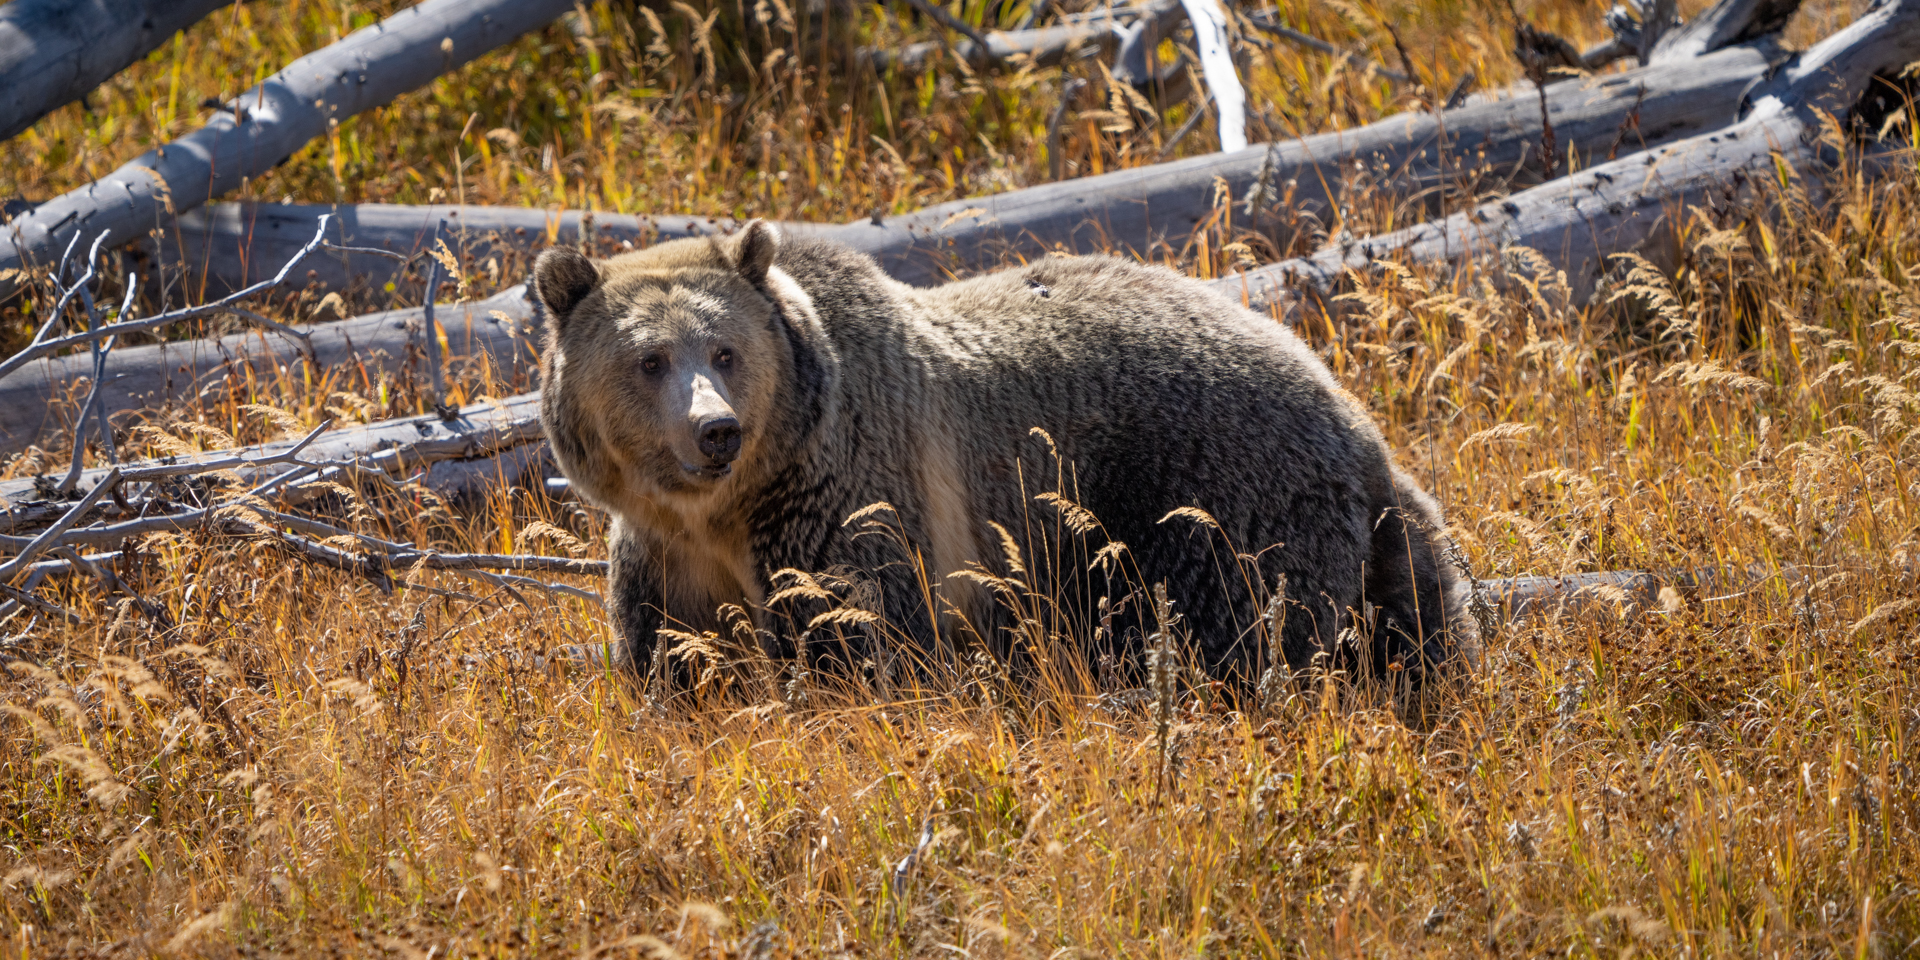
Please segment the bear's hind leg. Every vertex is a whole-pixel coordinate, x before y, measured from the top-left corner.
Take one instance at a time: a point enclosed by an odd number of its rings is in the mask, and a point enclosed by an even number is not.
[[[1444,554],[1444,526],[1436,503],[1397,468],[1393,472],[1394,503],[1382,509],[1375,519],[1366,582],[1366,599],[1376,610],[1372,661],[1377,675],[1396,660],[1418,679],[1450,663],[1458,653],[1458,630],[1464,629],[1463,600],[1456,572]]]

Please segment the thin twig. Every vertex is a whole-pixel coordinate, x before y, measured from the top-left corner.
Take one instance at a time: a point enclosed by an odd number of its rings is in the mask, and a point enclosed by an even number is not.
[[[82,236],[77,232],[71,240],[53,279],[54,285],[62,292],[47,319],[29,343],[30,350],[46,341],[46,337],[61,324],[66,310],[74,296],[92,280],[100,246],[108,235],[102,232],[90,247],[86,271],[72,286],[62,286],[62,280],[73,248]],[[0,378],[13,368],[0,364]]]
[[[990,59],[991,55],[985,35],[971,25],[947,12],[944,8],[930,0],[909,0],[910,4],[919,12],[949,29],[962,34],[974,43],[978,56]]]
[[[451,421],[458,416],[457,408],[450,408],[445,401],[445,386],[439,335],[435,317],[435,304],[443,266],[438,255],[440,239],[446,227],[446,221],[442,218],[436,227],[429,245],[429,269],[422,311],[421,328],[426,341],[426,354],[430,372],[432,395],[430,407],[445,421]]]
[[[1280,20],[1280,14],[1271,7],[1248,14],[1246,18],[1251,25],[1262,32],[1291,43],[1364,67],[1369,67],[1380,76],[1394,83],[1404,84],[1414,82],[1410,74],[1388,68],[1358,53],[1343,49],[1331,43],[1285,26]]]
[[[0,583],[10,583],[16,574],[28,564],[41,552],[55,543],[109,491],[118,485],[122,476],[120,469],[116,467],[78,503],[51,526],[25,545],[15,557],[0,566]]]
[[[1062,86],[1059,102],[1048,123],[1047,144],[1052,179],[1056,181],[1063,179],[1065,159],[1061,152],[1062,142],[1061,134],[1065,119],[1073,100],[1088,83],[1086,79],[1074,77],[1066,80]]]
[[[320,247],[331,214],[321,214],[314,238],[285,263],[274,276],[251,285],[213,302],[199,306],[182,308],[139,320],[118,322],[85,332],[43,341],[38,340],[0,363],[0,379],[28,363],[67,348],[93,342],[107,337],[150,330],[185,320],[228,310],[234,305],[277,287],[285,281],[296,265]]]

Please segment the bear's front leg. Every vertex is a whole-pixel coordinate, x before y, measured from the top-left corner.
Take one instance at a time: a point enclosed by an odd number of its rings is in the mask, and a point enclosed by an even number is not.
[[[657,632],[664,623],[663,596],[658,558],[644,536],[616,516],[609,535],[610,561],[607,604],[629,666],[642,676],[652,674],[658,641]]]

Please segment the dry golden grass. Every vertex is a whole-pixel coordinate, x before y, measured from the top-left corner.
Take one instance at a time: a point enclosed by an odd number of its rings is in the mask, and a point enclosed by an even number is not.
[[[1478,576],[1625,568],[1719,572],[1720,580],[1644,611],[1613,606],[1504,626],[1487,637],[1481,665],[1424,725],[1407,726],[1372,688],[1295,687],[1260,708],[1228,713],[1203,687],[1177,684],[1164,759],[1153,706],[1100,700],[1071,679],[1008,681],[969,664],[865,688],[813,678],[791,685],[749,661],[722,670],[732,690],[662,707],[626,677],[545,664],[548,650],[609,639],[602,610],[582,601],[481,593],[479,602],[424,592],[473,586],[429,573],[395,596],[343,575],[296,565],[266,546],[197,535],[153,537],[129,578],[159,609],[151,615],[73,583],[51,595],[84,615],[83,626],[9,623],[0,701],[0,904],[9,955],[776,956],[1624,955],[1897,956],[1920,948],[1914,834],[1920,827],[1917,559],[1920,524],[1914,445],[1920,434],[1920,176],[1910,168],[1813,208],[1788,189],[1768,221],[1689,223],[1677,276],[1637,275],[1613,304],[1570,311],[1550,283],[1508,290],[1396,273],[1361,282],[1350,311],[1301,328],[1382,421],[1402,458],[1442,499]],[[603,552],[601,519],[518,493],[463,518],[427,500],[354,523],[447,547]],[[292,380],[172,428],[214,445],[296,429],[348,401]],[[580,159],[590,200],[613,164],[637,157],[681,171],[689,204],[756,196],[749,163],[666,139]],[[426,181],[465,121],[465,101],[381,147],[408,151]],[[958,137],[955,182],[942,186],[930,151],[891,204],[946,198],[990,164]],[[541,202],[524,153],[468,172],[505,202]],[[325,148],[275,173],[271,189],[334,191]],[[848,214],[854,202],[815,193],[753,212]],[[985,95],[895,113],[976,124]],[[1499,50],[1494,28],[1463,13],[1449,42]],[[352,181],[355,196],[421,198],[402,183]],[[814,190],[879,190],[825,167]],[[565,85],[538,71],[519,109]],[[319,4],[284,22],[324,37]],[[1589,12],[1568,3],[1550,24],[1572,31]],[[251,400],[293,412],[289,423],[241,410]],[[812,134],[782,147],[826,149]]]

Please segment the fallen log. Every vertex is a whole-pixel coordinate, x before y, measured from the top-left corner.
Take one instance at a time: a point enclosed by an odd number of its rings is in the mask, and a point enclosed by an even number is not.
[[[364,368],[367,377],[421,362],[408,346],[419,341],[423,310],[414,308],[368,315],[344,321],[299,326],[300,339],[252,329],[215,338],[116,349],[107,356],[99,401],[110,412],[170,404],[191,405],[213,392],[242,391],[248,383],[272,384],[285,377],[300,380],[299,363],[311,364],[315,371]],[[535,357],[522,323],[532,315],[521,286],[516,286],[496,296],[471,303],[438,305],[435,318],[454,356],[486,359],[505,382],[532,383],[537,377]],[[29,364],[0,381],[0,449],[18,451],[37,438],[65,428],[64,411],[49,400],[66,396],[76,381],[93,379],[93,359],[84,352]]]
[[[1319,222],[1364,158],[1371,176],[1405,195],[1457,174],[1467,163],[1513,172],[1537,151],[1541,127],[1538,99],[1483,100],[1457,110],[1403,115],[1365,128],[950,203],[892,219],[789,229],[839,241],[873,255],[894,276],[909,283],[937,283],[953,273],[1053,251],[1114,250],[1149,256],[1164,254],[1213,214],[1216,181],[1242,196],[1258,182],[1285,201],[1259,224],[1283,240]],[[1682,64],[1665,64],[1577,84],[1553,84],[1544,91],[1558,140],[1585,154],[1609,152],[1629,136],[1657,141],[1706,130],[1736,110],[1741,90],[1767,70],[1768,43],[1725,49]],[[116,350],[109,358],[100,402],[109,411],[198,396],[211,380],[248,371],[277,371],[310,348],[299,340],[244,334],[200,342]],[[198,219],[184,217],[177,249],[192,249],[210,267],[234,272],[213,287],[226,290],[248,280],[254,264],[281,264],[334,207],[221,207]],[[551,215],[543,212],[345,207],[337,213],[351,228],[342,241],[399,252],[423,249],[441,211],[470,238],[477,234],[529,251],[546,237]],[[16,451],[61,425],[48,403],[94,371],[88,357],[47,359],[0,381],[0,452]],[[334,330],[335,324],[301,325],[318,365],[365,364],[371,376],[404,361],[419,311],[397,311]],[[454,354],[492,357],[496,370],[525,371],[528,357],[511,328],[531,315],[519,290],[511,290],[482,304],[449,307]],[[643,243],[649,231],[727,229],[728,223],[597,216],[590,232],[623,231]],[[380,283],[403,266],[386,257],[347,261]],[[586,215],[563,214],[553,236],[581,237]],[[1322,265],[1328,277],[1342,269],[1343,259]],[[315,272],[333,269],[324,258]]]
[[[877,255],[888,272],[909,283],[928,284],[968,270],[1060,249],[1076,252],[1109,249],[1151,258],[1180,253],[1194,229],[1214,216],[1217,184],[1244,198],[1261,179],[1278,204],[1250,219],[1283,250],[1303,231],[1332,231],[1351,184],[1438,204],[1440,187],[1478,172],[1522,186],[1540,181],[1541,103],[1535,96],[1473,101],[1455,111],[1406,113],[1365,127],[942,204],[876,224],[854,224],[836,237]],[[1683,64],[1663,64],[1581,82],[1551,85],[1544,91],[1560,154],[1554,168],[1566,170],[1569,158],[1603,157],[1715,129],[1735,117],[1742,91],[1767,72],[1770,52],[1761,44],[1726,49]]]
[[[271,544],[294,558],[365,577],[386,592],[402,587],[446,595],[444,588],[416,582],[416,571],[436,570],[493,585],[525,602],[517,586],[599,602],[599,595],[569,585],[543,582],[520,573],[604,574],[606,562],[543,555],[454,553],[336,525],[337,515],[301,513],[336,503],[343,482],[367,483],[392,496],[360,500],[365,510],[400,527],[419,506],[416,482],[434,483],[424,471],[401,483],[388,474],[458,455],[532,449],[540,428],[527,409],[538,401],[520,398],[468,410],[484,424],[459,415],[412,426],[421,432],[448,431],[448,436],[410,437],[402,421],[330,432],[324,423],[297,441],[114,467],[92,478],[91,489],[71,501],[64,497],[9,506],[0,516],[0,624],[26,609],[72,621],[80,619],[50,599],[32,595],[39,583],[57,572],[90,576],[110,593],[126,594],[151,619],[165,616],[122,582],[109,562],[142,552],[142,538],[155,533],[191,532]],[[84,547],[108,547],[106,552],[83,555]],[[499,485],[483,484],[473,492],[500,490]],[[399,439],[379,435],[399,427]]]
[[[420,482],[441,497],[468,507],[511,485],[550,486],[536,482],[548,460],[537,414],[538,396],[530,394],[467,407],[453,420],[430,417],[409,418],[329,431],[323,426],[300,439],[89,471],[86,491],[69,499],[34,499],[45,487],[30,479],[0,483],[0,576],[0,584],[27,574],[22,590],[30,591],[47,575],[57,573],[99,574],[96,565],[112,559],[129,543],[146,534],[204,529],[229,535],[271,539],[303,559],[369,577],[386,590],[394,587],[390,574],[419,567],[461,573],[496,584],[533,586],[596,601],[600,597],[576,588],[484,572],[511,571],[606,575],[606,561],[526,555],[445,554],[344,529],[330,522],[288,512],[310,501],[302,484],[324,492],[347,471],[373,475],[391,490],[401,478]],[[1729,599],[1766,580],[1802,581],[1802,571],[1792,568],[1776,571],[1703,569],[1658,575],[1640,571],[1602,571],[1556,576],[1523,576],[1472,581],[1475,602],[1493,622],[1562,616],[1597,606],[1644,612],[1679,603]],[[246,493],[227,502],[246,504],[242,513],[222,509],[218,500],[185,509],[133,486],[182,478],[219,478],[218,486]],[[64,550],[65,561],[33,562],[48,549]],[[79,548],[109,548],[109,553],[80,556]],[[1735,593],[1709,598],[1699,596],[1707,588]],[[331,545],[357,541],[351,552]]]
[[[110,246],[127,243],[162,225],[174,212],[190,209],[268,171],[328,129],[328,124],[382,105],[575,8],[571,0],[427,0],[384,21],[355,32],[335,44],[300,59],[229,102],[203,129],[138,157],[101,180],[44,203],[12,220],[0,241],[0,275],[56,257],[72,238],[105,236]]]
[[[509,277],[523,276],[530,265],[529,255],[549,245],[580,246],[602,256],[667,240],[729,232],[739,224],[729,219],[460,205],[313,205],[227,203],[213,204],[181,214],[173,225],[155,238],[150,252],[159,262],[188,272],[192,288],[217,296],[244,287],[274,273],[309,242],[322,215],[330,217],[325,239],[347,249],[324,251],[302,261],[298,273],[304,282],[343,292],[362,287],[378,290],[391,281],[399,294],[416,298],[424,287],[426,256],[442,221],[448,228],[441,236],[466,271]],[[807,225],[781,224],[790,231],[806,231]]]
[[[1623,58],[1634,57],[1642,65],[1677,62],[1728,46],[1749,42],[1780,31],[1798,8],[1799,0],[1721,0],[1708,10],[1683,23],[1676,22],[1674,0],[1630,0],[1614,7],[1603,17],[1613,36],[1584,50],[1576,50],[1571,43],[1558,36],[1523,24],[1516,39],[1522,61],[1534,60],[1536,67],[1560,66],[1585,71],[1594,71]]]
[[[519,480],[527,475],[493,459],[508,451],[533,455],[517,459],[524,469],[538,467],[539,451],[526,449],[542,438],[538,415],[538,393],[465,405],[452,420],[431,414],[334,429],[300,440],[279,441],[235,450],[218,450],[149,463],[96,468],[84,471],[79,487],[91,490],[116,471],[139,476],[138,472],[188,474],[214,469],[232,473],[242,485],[255,486],[307,468],[298,461],[349,464],[362,471],[378,470],[397,480],[424,471],[423,484],[447,500],[468,497],[501,478]],[[0,503],[8,507],[0,516],[0,531],[18,530],[56,507],[62,512],[73,504],[47,498],[47,478],[28,478],[0,481]]]
[[[1520,246],[1540,253],[1550,268],[1565,272],[1575,303],[1589,300],[1611,257],[1634,251],[1661,266],[1674,262],[1675,217],[1698,206],[1716,208],[1748,201],[1755,183],[1778,182],[1781,163],[1803,176],[1823,172],[1830,151],[1818,141],[1822,112],[1839,119],[1843,130],[1876,77],[1893,75],[1920,57],[1920,0],[1881,0],[1853,24],[1802,53],[1750,93],[1751,109],[1743,120],[1716,132],[1696,136],[1597,166],[1447,218],[1326,250],[1313,256],[1269,265],[1215,281],[1216,289],[1259,307],[1291,308],[1305,296],[1331,293],[1347,270],[1368,270],[1376,260],[1389,258],[1412,263],[1457,263]]]
[[[1196,227],[1214,217],[1216,183],[1243,197],[1263,177],[1278,202],[1256,225],[1284,248],[1300,230],[1328,229],[1337,219],[1337,205],[1352,180],[1408,198],[1473,170],[1491,171],[1519,185],[1536,181],[1542,129],[1540,101],[1530,94],[1502,99],[1480,97],[1455,110],[1404,114],[1367,127],[935,205],[911,214],[841,225],[786,225],[788,230],[840,241],[875,257],[889,273],[905,282],[928,286],[959,274],[1050,252],[1112,250],[1151,256],[1180,250]],[[1742,91],[1769,69],[1770,44],[1724,49],[1681,64],[1670,63],[1546,89],[1547,110],[1565,157],[1607,156],[1715,129],[1736,115]],[[222,205],[179,218],[177,245],[189,270],[199,263],[213,290],[237,289],[263,269],[270,271],[311,235],[319,215],[332,212],[341,220],[340,242],[398,251],[422,249],[441,208]],[[458,220],[471,235],[494,236],[523,257],[543,240],[547,213],[463,206]],[[316,277],[339,289],[362,272],[375,288],[398,277],[405,266],[383,258],[360,257],[315,266]],[[638,243],[653,229],[664,239],[687,220],[677,217],[640,218],[600,214],[593,223],[604,235]],[[732,225],[720,220],[702,227],[724,231]],[[567,224],[585,216],[569,210]]]
[[[83,98],[91,90],[215,10],[230,5],[234,0],[15,0],[0,7],[0,140],[13,138],[52,110]]]

